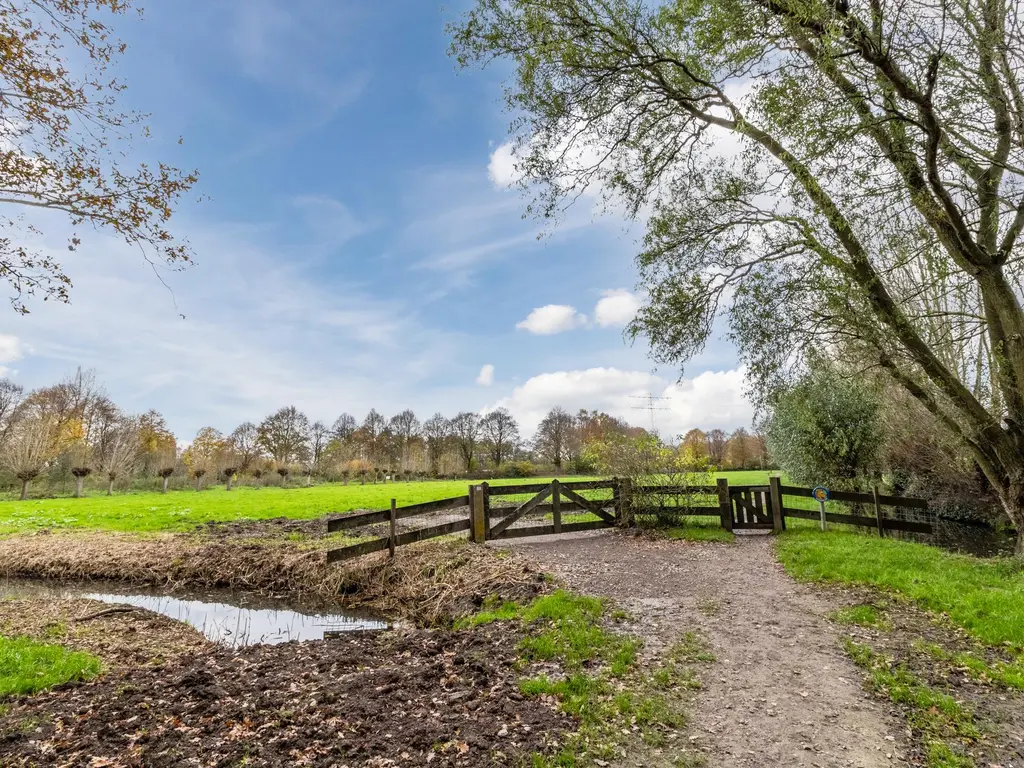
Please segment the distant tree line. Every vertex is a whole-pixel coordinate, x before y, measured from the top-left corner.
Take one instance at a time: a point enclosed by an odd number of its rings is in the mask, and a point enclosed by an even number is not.
[[[556,406],[543,418],[531,440],[524,439],[518,422],[505,407],[482,414],[464,411],[450,417],[438,412],[422,420],[410,409],[388,417],[372,408],[361,420],[344,412],[332,422],[314,421],[294,406],[283,407],[258,422],[244,422],[226,434],[213,427],[204,427],[183,447],[155,409],[140,415],[126,413],[109,398],[93,372],[80,370],[56,384],[27,392],[10,380],[0,378],[0,480],[26,498],[34,482],[52,492],[85,493],[86,484],[112,494],[116,489],[204,487],[221,482],[229,489],[241,481],[251,485],[310,484],[315,478],[346,483],[369,483],[426,478],[525,476],[541,473],[592,473],[600,470],[603,447],[617,441],[646,437],[649,433],[607,413],[582,409],[574,414]],[[687,432],[679,448],[716,466],[732,468],[764,467],[763,440],[741,428],[728,436],[720,430]]]

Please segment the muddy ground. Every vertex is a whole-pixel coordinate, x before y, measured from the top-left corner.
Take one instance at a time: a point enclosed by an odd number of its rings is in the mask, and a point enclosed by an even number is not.
[[[859,671],[843,654],[836,631],[823,617],[837,605],[825,596],[790,580],[773,557],[768,537],[747,538],[736,544],[665,541],[603,532],[581,537],[517,542],[514,547],[583,593],[613,597],[635,616],[650,651],[677,641],[684,632],[698,630],[710,643],[717,660],[706,677],[693,718],[691,738],[710,766],[754,768],[771,764],[815,768],[883,768],[904,761],[905,741],[903,722],[862,690]]]
[[[190,653],[204,653],[212,647],[202,634],[187,624],[147,611],[138,610],[112,611],[109,604],[86,599],[0,599],[0,633],[9,636],[27,636],[43,642],[62,644],[100,656],[107,668],[123,668],[162,663],[168,659]]]
[[[865,688],[865,675],[842,650],[844,636],[866,643],[970,706],[984,726],[984,738],[968,747],[978,766],[1024,767],[1024,703],[1019,695],[970,678],[964,671],[919,652],[922,640],[949,650],[979,649],[966,635],[907,604],[869,592],[806,586],[790,580],[774,557],[770,537],[743,537],[735,544],[671,541],[604,531],[571,536],[522,539],[483,548],[442,541],[405,548],[393,563],[378,554],[351,564],[329,586],[351,605],[353,595],[438,623],[476,608],[489,593],[524,601],[550,587],[539,575],[546,570],[575,591],[610,598],[632,614],[627,630],[644,638],[643,656],[652,669],[658,656],[691,631],[708,641],[717,659],[701,671],[702,689],[684,702],[692,715],[684,748],[674,741],[651,750],[628,750],[615,766],[700,765],[729,768],[782,765],[803,768],[871,768],[923,764],[920,735],[907,725],[907,711]],[[103,606],[74,600],[33,604],[0,603],[0,631],[46,638],[98,653],[109,671],[97,681],[15,702],[0,718],[0,764],[77,766],[252,765],[394,766],[399,765],[516,765],[560,739],[577,722],[558,713],[552,700],[526,699],[519,694],[515,649],[523,630],[507,623],[459,632],[423,629],[231,650],[214,646],[180,624],[139,611],[74,622]],[[193,535],[144,540],[90,536],[40,536],[0,542],[0,562],[24,575],[104,577],[127,571],[160,584],[195,580],[230,571],[232,559],[243,574],[292,564],[298,571],[271,576],[286,591],[327,571],[303,571],[318,553],[286,542],[299,536],[319,537],[324,521],[265,521],[255,526],[218,526]],[[868,602],[878,604],[889,622],[883,630],[837,624],[830,616],[842,606]]]
[[[136,665],[119,652],[105,657],[110,671],[93,682],[51,691],[13,703],[0,718],[0,753],[3,766],[238,766],[422,766],[484,766],[519,765],[531,752],[542,751],[573,723],[553,709],[553,702],[524,698],[519,692],[514,650],[519,637],[512,626],[501,624],[464,632],[412,630],[383,633],[354,633],[323,641],[252,647],[234,651],[211,645],[167,656],[161,662]],[[150,622],[143,611],[117,621]]]
[[[1013,657],[1006,650],[984,646],[948,620],[920,610],[908,601],[869,590],[844,590],[831,590],[837,598],[850,605],[868,605],[876,608],[881,619],[882,627],[852,625],[840,627],[843,634],[885,656],[891,667],[903,666],[917,678],[935,689],[949,694],[966,709],[982,733],[982,738],[963,746],[961,751],[978,765],[1017,768],[1024,765],[1024,696],[1021,692],[973,676],[966,667],[949,657],[962,652],[970,653],[990,663],[1013,662]]]

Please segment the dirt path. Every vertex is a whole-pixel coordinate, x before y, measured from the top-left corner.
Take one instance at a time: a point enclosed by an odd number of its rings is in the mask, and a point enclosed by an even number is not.
[[[513,541],[510,545],[557,575],[579,592],[612,597],[635,615],[651,650],[673,642],[689,629],[698,631],[710,642],[718,661],[706,672],[693,716],[691,742],[705,753],[708,766],[741,767],[780,765],[813,768],[874,768],[906,764],[900,745],[905,727],[900,720],[861,689],[861,675],[840,648],[836,629],[823,617],[837,606],[828,596],[792,581],[773,557],[767,537],[741,537],[735,545],[656,541],[603,532],[590,535]]]

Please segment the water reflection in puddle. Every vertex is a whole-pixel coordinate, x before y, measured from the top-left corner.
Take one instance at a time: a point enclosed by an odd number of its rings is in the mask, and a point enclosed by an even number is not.
[[[339,632],[388,629],[388,623],[375,618],[325,610],[296,610],[283,601],[261,599],[226,591],[205,592],[201,595],[179,597],[152,592],[119,591],[115,592],[95,592],[96,585],[71,585],[9,579],[0,583],[0,595],[7,597],[25,597],[86,598],[111,604],[136,606],[190,624],[211,640],[235,648],[258,644],[274,644],[296,640],[317,640]]]

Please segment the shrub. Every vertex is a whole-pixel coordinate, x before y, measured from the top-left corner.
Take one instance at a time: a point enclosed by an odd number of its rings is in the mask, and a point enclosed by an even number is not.
[[[495,473],[497,477],[514,478],[528,478],[536,475],[536,468],[530,461],[519,461],[517,462],[508,462],[503,464],[498,467]]]

